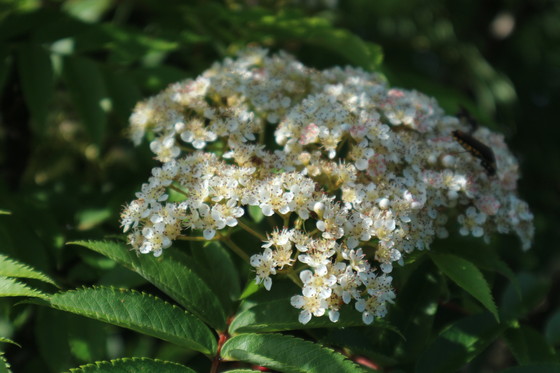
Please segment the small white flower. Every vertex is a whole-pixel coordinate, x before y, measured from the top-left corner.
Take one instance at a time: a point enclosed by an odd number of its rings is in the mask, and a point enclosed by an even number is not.
[[[250,261],[251,266],[255,267],[257,275],[256,276],[256,284],[263,283],[266,290],[270,290],[272,285],[272,280],[269,276],[277,273],[275,268],[276,264],[273,258],[272,250],[266,248],[262,254],[258,254],[251,256]]]
[[[484,234],[484,230],[482,226],[486,221],[487,216],[483,212],[478,213],[475,207],[470,206],[466,211],[466,215],[458,215],[458,221],[461,226],[460,230],[460,234],[465,236],[471,233],[475,237],[482,237]]]

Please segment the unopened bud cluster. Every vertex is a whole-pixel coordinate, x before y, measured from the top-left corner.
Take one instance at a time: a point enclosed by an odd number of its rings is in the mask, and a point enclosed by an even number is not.
[[[335,322],[343,305],[353,303],[366,324],[386,314],[386,305],[394,299],[390,274],[395,262],[402,264],[406,253],[427,249],[436,237],[447,238],[449,226],[463,235],[488,238],[493,232],[514,233],[520,237],[523,248],[529,249],[533,233],[532,216],[526,203],[517,197],[518,164],[506,146],[502,135],[480,127],[472,135],[493,150],[496,160],[497,175],[489,176],[476,158],[452,138],[452,131],[466,128],[456,117],[446,115],[433,99],[414,91],[390,88],[380,76],[355,68],[334,68],[321,71],[307,67],[285,53],[269,56],[264,49],[249,49],[232,59],[216,64],[197,78],[173,84],[161,93],[138,104],[131,118],[131,137],[137,145],[148,132],[154,137],[149,146],[162,165],[152,170],[152,175],[122,213],[122,224],[132,246],[140,252],[159,255],[181,236],[198,232],[207,240],[225,238],[229,228],[240,225],[250,206],[257,206],[265,216],[277,216],[278,225],[262,233],[262,253],[251,257],[250,264],[256,269],[256,281],[271,289],[273,275],[296,270],[303,291],[292,298],[292,305],[301,310],[299,321],[306,323],[314,316],[328,315]],[[185,196],[178,202],[167,202],[171,188]]]

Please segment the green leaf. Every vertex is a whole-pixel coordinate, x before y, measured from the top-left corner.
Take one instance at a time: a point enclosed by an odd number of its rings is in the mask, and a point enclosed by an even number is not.
[[[49,283],[56,286],[55,282],[47,276],[41,272],[34,269],[22,263],[12,259],[4,255],[0,254],[0,276],[34,279]]]
[[[107,95],[102,75],[98,67],[97,63],[90,59],[76,56],[69,56],[64,58],[63,71],[66,83],[71,93],[72,99],[80,116],[93,143],[100,147],[105,135],[107,118],[106,114],[110,102]]]
[[[232,338],[223,345],[221,352],[223,359],[243,361],[281,371],[299,373],[305,372],[314,373],[335,372],[339,373],[350,372],[365,372],[362,368],[349,360],[344,356],[320,345],[294,337],[276,334],[243,334]]]
[[[117,26],[114,24],[106,23],[99,26],[108,40],[106,47],[112,51],[109,57],[110,62],[121,64],[126,64],[137,63],[142,59],[151,54],[162,54],[164,58],[165,53],[172,52],[182,46],[177,40],[177,35],[173,35],[173,38],[169,40],[158,38],[136,29],[127,29],[121,26]]]
[[[517,276],[520,292],[518,290],[514,285],[510,283],[504,292],[500,301],[500,310],[502,317],[507,320],[514,320],[522,317],[534,309],[537,305],[541,303],[543,299],[546,295],[550,286],[550,282],[531,274],[526,273],[522,273]]]
[[[8,368],[10,368],[10,364],[7,361],[4,356],[4,353],[0,353],[0,373],[9,373],[13,372]]]
[[[250,278],[239,298],[241,300],[245,299],[251,296],[259,291],[260,287],[256,282],[254,278]]]
[[[73,356],[79,361],[84,362],[98,361],[108,358],[106,342],[109,336],[108,331],[101,322],[90,318],[78,317],[72,315],[68,319],[67,328],[68,326],[68,334],[67,343]],[[55,311],[61,314],[62,312]]]
[[[485,313],[464,318],[451,325],[440,334],[426,349],[417,362],[414,373],[445,373],[458,371],[460,367],[467,363],[480,353],[504,331],[508,327],[505,325],[497,324],[495,319],[489,313]]]
[[[141,277],[139,274],[119,265],[115,265],[115,267],[107,271],[104,271],[98,281],[97,285],[104,286],[110,286],[122,288],[136,288],[143,285],[147,284],[147,280]]]
[[[72,317],[77,317],[71,314],[59,311],[46,307],[41,307],[37,309],[37,316],[35,319],[34,327],[35,339],[38,347],[39,353],[44,362],[44,364],[50,372],[59,372],[71,368],[75,363],[72,357],[69,344],[68,320]]]
[[[264,216],[260,207],[258,206],[249,206],[248,209],[249,215],[253,220],[255,223],[259,223],[263,220]]]
[[[76,290],[54,294],[49,299],[49,304],[54,308],[70,312],[130,329],[148,335],[174,343],[180,346],[198,351],[208,355],[214,354],[216,350],[216,342],[214,336],[208,327],[195,317],[177,307],[150,295],[129,290],[108,288],[85,288]]]
[[[526,365],[530,363],[535,363],[556,362],[557,358],[553,348],[548,344],[544,336],[540,333],[532,328],[526,326],[522,326],[518,328],[512,328],[506,331],[505,335],[507,344],[516,360],[520,365]]]
[[[193,270],[169,256],[163,255],[158,258],[148,255],[138,254],[120,243],[104,241],[80,241],[69,243],[83,246],[108,257],[127,268],[137,273],[153,284],[192,313],[215,328],[224,331],[226,327],[226,314],[217,296],[212,292],[210,288]]]
[[[207,242],[202,246],[192,247],[193,258],[189,258],[178,251],[174,251],[169,253],[173,258],[183,257],[183,263],[188,266],[189,262],[184,263],[184,260],[190,260],[192,269],[197,271],[198,275],[210,286],[215,294],[219,296],[222,304],[228,314],[232,314],[234,311],[233,301],[237,301],[240,294],[240,280],[236,265],[233,261],[229,252],[218,242],[215,241],[211,242]]]
[[[0,215],[0,252],[8,256],[13,259],[23,262],[44,273],[50,270],[50,265],[52,261],[52,251],[47,252],[46,244],[48,244],[52,250],[55,246],[56,233],[49,231],[50,225],[55,220],[54,215],[48,214],[44,214],[42,210],[35,208],[26,207],[26,203],[21,198],[17,198],[13,195],[7,196],[9,209],[14,212],[10,216]],[[42,221],[46,218],[49,222]]]
[[[0,342],[3,343],[9,343],[17,346],[21,348],[22,346],[16,342],[8,338],[2,337],[0,337]]]
[[[53,69],[49,53],[40,45],[32,43],[28,43],[19,47],[17,51],[17,62],[18,70],[22,86],[22,92],[28,107],[31,112],[33,127],[37,134],[41,136],[44,132],[50,102],[53,96],[54,86],[54,78]]]
[[[388,342],[394,340],[393,336],[397,336],[401,341],[404,337],[399,333],[394,333],[392,330],[380,328],[379,323],[375,323],[371,326],[350,327],[346,328],[314,329],[307,331],[314,339],[325,345],[351,351],[353,356],[362,355],[367,357],[381,366],[394,366],[399,364],[399,359],[394,356],[394,346]]]
[[[304,325],[299,322],[298,318],[300,311],[292,306],[289,299],[278,299],[278,300],[267,302],[261,302],[250,308],[245,310],[235,317],[230,326],[229,330],[230,334],[235,334],[247,332],[268,332],[294,330],[313,328],[340,328],[352,326],[364,326],[363,322],[361,318],[361,314],[353,309],[353,307],[346,307],[341,310],[340,320],[335,323],[331,322],[327,316],[311,318],[311,321]]]
[[[29,39],[41,44],[49,45],[52,51],[56,50],[61,51],[56,44],[61,41],[64,43],[70,42],[73,46],[63,54],[71,53],[76,50],[76,46],[75,41],[77,37],[91,32],[92,26],[76,18],[62,12],[58,9],[43,7],[32,14],[34,19],[22,19],[21,22],[32,22]]]
[[[186,79],[189,75],[184,71],[172,66],[163,65],[159,65],[154,67],[147,67],[139,68],[133,71],[133,75],[137,83],[144,89],[150,91],[157,91],[163,89],[168,85],[175,82]]]
[[[502,261],[495,250],[488,250],[488,247],[484,245],[474,245],[469,241],[466,243],[460,243],[453,245],[453,247],[445,249],[449,253],[458,256],[472,262],[474,264],[479,268],[483,270],[497,272],[505,277],[515,286],[517,291],[519,291],[519,285],[515,276],[515,274],[503,260]]]
[[[94,22],[99,21],[103,14],[107,12],[114,3],[110,0],[81,0],[79,1],[72,1],[63,3],[62,9],[76,18],[82,20],[86,22]]]
[[[254,31],[262,30],[272,33],[274,37],[281,39],[293,39],[305,43],[322,47],[342,56],[353,64],[370,71],[376,70],[381,63],[383,58],[382,49],[379,45],[365,41],[349,31],[342,29],[334,28],[329,21],[323,18],[315,17],[302,18],[300,15],[295,16],[284,13],[285,14],[272,14],[264,15],[261,19],[257,20],[254,26]]]
[[[45,298],[48,296],[37,290],[32,288],[27,285],[12,278],[9,278],[4,276],[0,276],[0,297],[22,296],[31,297]]]
[[[441,254],[431,253],[431,258],[440,270],[453,281],[480,302],[493,314],[498,322],[499,318],[497,308],[492,298],[490,287],[482,274],[473,263],[457,256],[448,254]]]
[[[560,372],[560,364],[531,364],[529,365],[521,366],[509,368],[505,370],[501,371],[501,373],[556,373]]]
[[[560,310],[554,313],[547,321],[545,328],[545,335],[548,341],[551,345],[556,346],[560,344]]]
[[[141,100],[142,95],[138,86],[131,76],[124,71],[115,71],[108,69],[103,69],[104,80],[111,98],[112,108],[117,115],[126,123],[136,103]]]
[[[147,358],[123,358],[109,361],[104,361],[86,365],[70,370],[71,373],[149,373],[153,372],[164,373],[196,373],[195,371],[185,366],[172,362],[159,360],[155,360]]]
[[[77,222],[77,229],[83,231],[91,229],[101,224],[111,218],[112,210],[108,207],[103,207],[101,208],[85,208],[80,210],[76,212],[75,218]]]
[[[397,324],[404,337],[394,341],[392,344],[397,347],[394,349],[399,352],[399,356],[412,360],[421,354],[432,337],[434,321],[438,308],[438,299],[440,299],[441,290],[441,286],[438,280],[440,277],[435,273],[436,269],[427,259],[420,262],[411,264],[403,271],[411,271],[411,275],[404,284],[396,285],[400,290],[396,303],[389,313],[388,320],[393,326]]]

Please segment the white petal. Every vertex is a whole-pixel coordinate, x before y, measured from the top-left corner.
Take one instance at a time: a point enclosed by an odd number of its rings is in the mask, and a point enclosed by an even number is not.
[[[302,290],[302,292],[303,296],[308,297],[314,297],[317,292],[315,288],[314,287],[304,286]]]
[[[270,205],[262,205],[260,206],[262,211],[263,215],[267,216],[271,216],[275,213]]]
[[[329,311],[328,315],[331,322],[336,322],[340,319],[339,318],[340,315],[338,311],[329,310]]]
[[[309,218],[309,212],[307,210],[301,209],[297,211],[298,214],[301,219],[306,220]]]
[[[358,159],[357,161],[356,159],[355,165],[356,169],[362,171],[366,169],[367,169],[368,165],[368,161],[365,159]]]
[[[307,324],[311,319],[312,316],[310,312],[306,310],[302,310],[298,318],[298,321],[303,324]]]
[[[482,237],[484,234],[484,229],[481,227],[477,226],[472,228],[472,233],[474,237]]]
[[[293,307],[298,308],[298,309],[303,307],[305,303],[304,299],[305,298],[300,295],[296,295],[292,297],[291,296],[290,302]]]
[[[206,229],[203,231],[203,235],[206,240],[210,240],[215,236],[216,232],[215,230],[211,229]]]
[[[262,261],[262,259],[261,255],[257,254],[250,256],[250,265],[254,267],[255,267],[259,266]]]
[[[373,315],[368,312],[364,312],[362,316],[362,321],[363,319],[364,324],[368,325],[372,323],[374,319]]]
[[[312,279],[313,275],[313,273],[309,270],[303,270],[300,274],[300,276],[299,276],[303,283],[307,283],[308,282]]]
[[[265,289],[269,291],[271,289],[272,283],[272,279],[270,277],[266,277],[268,278],[265,278],[263,282]]]

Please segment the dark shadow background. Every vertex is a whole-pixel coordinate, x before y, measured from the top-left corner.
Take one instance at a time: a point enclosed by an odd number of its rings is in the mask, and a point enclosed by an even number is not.
[[[0,215],[0,251],[48,273],[69,289],[82,284],[107,283],[117,286],[142,286],[145,282],[104,259],[64,243],[78,239],[96,239],[120,234],[118,216],[122,205],[131,198],[155,164],[145,143],[137,149],[125,138],[128,117],[135,102],[164,88],[169,83],[197,75],[213,62],[252,42],[274,49],[286,49],[305,62],[320,68],[353,62],[325,46],[308,45],[293,37],[255,27],[255,16],[287,12],[297,17],[319,17],[382,47],[384,60],[380,68],[392,85],[419,90],[437,98],[448,113],[455,113],[462,104],[483,124],[505,134],[507,142],[520,161],[519,193],[528,201],[535,215],[536,235],[533,250],[523,254],[514,237],[493,237],[492,245],[516,272],[530,272],[548,281],[548,293],[525,321],[540,331],[559,304],[560,284],[560,119],[560,2],[550,0],[470,1],[416,0],[341,0],[334,9],[319,2],[273,1],[181,1],[177,0],[161,1],[9,1],[0,3],[0,209],[11,210],[11,215]],[[148,355],[188,362],[189,354],[92,321],[87,324],[70,322],[51,311],[44,311],[3,298],[0,302],[0,335],[19,341],[25,348],[3,347],[16,372],[57,371],[88,361],[127,355]],[[495,363],[502,368],[511,364],[511,357],[498,355],[485,361],[486,369]],[[83,344],[87,340],[110,341],[112,353]],[[65,328],[52,330],[54,319]],[[47,357],[56,350],[58,362]],[[497,281],[498,292],[508,284]]]

